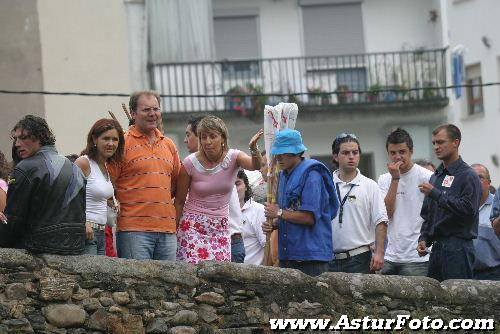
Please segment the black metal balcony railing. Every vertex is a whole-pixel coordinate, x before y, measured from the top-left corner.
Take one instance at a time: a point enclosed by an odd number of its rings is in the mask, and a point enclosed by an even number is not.
[[[337,105],[422,102],[443,101],[446,97],[446,70],[444,49],[373,53],[353,55],[310,57],[273,58],[230,61],[149,64],[151,84],[153,88],[170,97],[165,100],[165,111],[170,112],[189,112],[236,111],[244,115],[261,108],[266,104],[275,104],[282,101],[296,102],[305,106],[330,107]]]

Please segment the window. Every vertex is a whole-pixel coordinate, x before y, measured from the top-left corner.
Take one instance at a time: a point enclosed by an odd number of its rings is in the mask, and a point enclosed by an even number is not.
[[[249,61],[245,59],[252,59],[259,58],[259,47],[257,23],[257,16],[225,16],[214,18],[214,36],[217,59],[224,60],[222,67],[222,73],[225,78],[238,78],[258,76],[260,74],[258,61]]]
[[[473,115],[485,112],[484,111],[483,102],[483,92],[481,86],[477,86],[473,87],[467,87],[467,93],[468,115]],[[481,68],[481,64],[474,64],[466,67],[466,85],[482,85]]]
[[[352,3],[334,4],[323,4],[317,5],[316,2],[306,2],[302,1],[301,3],[304,34],[305,56],[311,56],[353,54],[364,53],[364,42],[361,3],[357,2]]]

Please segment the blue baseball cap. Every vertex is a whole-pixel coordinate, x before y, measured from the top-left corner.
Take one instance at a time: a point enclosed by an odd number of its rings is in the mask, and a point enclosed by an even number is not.
[[[304,146],[300,132],[296,130],[289,129],[285,129],[278,132],[276,136],[271,150],[271,154],[275,155],[288,153],[293,154],[297,154],[306,151],[307,147]]]

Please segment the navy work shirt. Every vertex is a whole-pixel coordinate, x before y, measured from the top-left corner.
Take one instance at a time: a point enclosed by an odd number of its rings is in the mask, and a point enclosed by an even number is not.
[[[481,186],[479,178],[474,170],[459,157],[459,159],[445,168],[443,164],[440,165],[429,181],[434,187],[430,194],[425,197],[421,211],[421,216],[424,220],[421,229],[419,241],[425,240],[428,246],[434,241],[443,237],[456,237],[468,240],[476,238],[478,231],[479,211],[481,195]]]

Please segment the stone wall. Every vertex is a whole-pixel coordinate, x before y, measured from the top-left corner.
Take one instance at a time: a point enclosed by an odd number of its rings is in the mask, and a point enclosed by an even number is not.
[[[389,318],[399,314],[409,314],[414,317],[465,318],[494,318],[497,323],[500,319],[500,283],[458,280],[440,283],[428,278],[418,278],[332,273],[313,278],[294,270],[233,264],[205,263],[195,266],[183,263],[127,260],[92,256],[59,256],[47,255],[35,256],[20,250],[0,249],[0,333],[148,333],[269,333],[269,318],[327,318],[338,319],[343,313],[353,317],[367,316]]]

